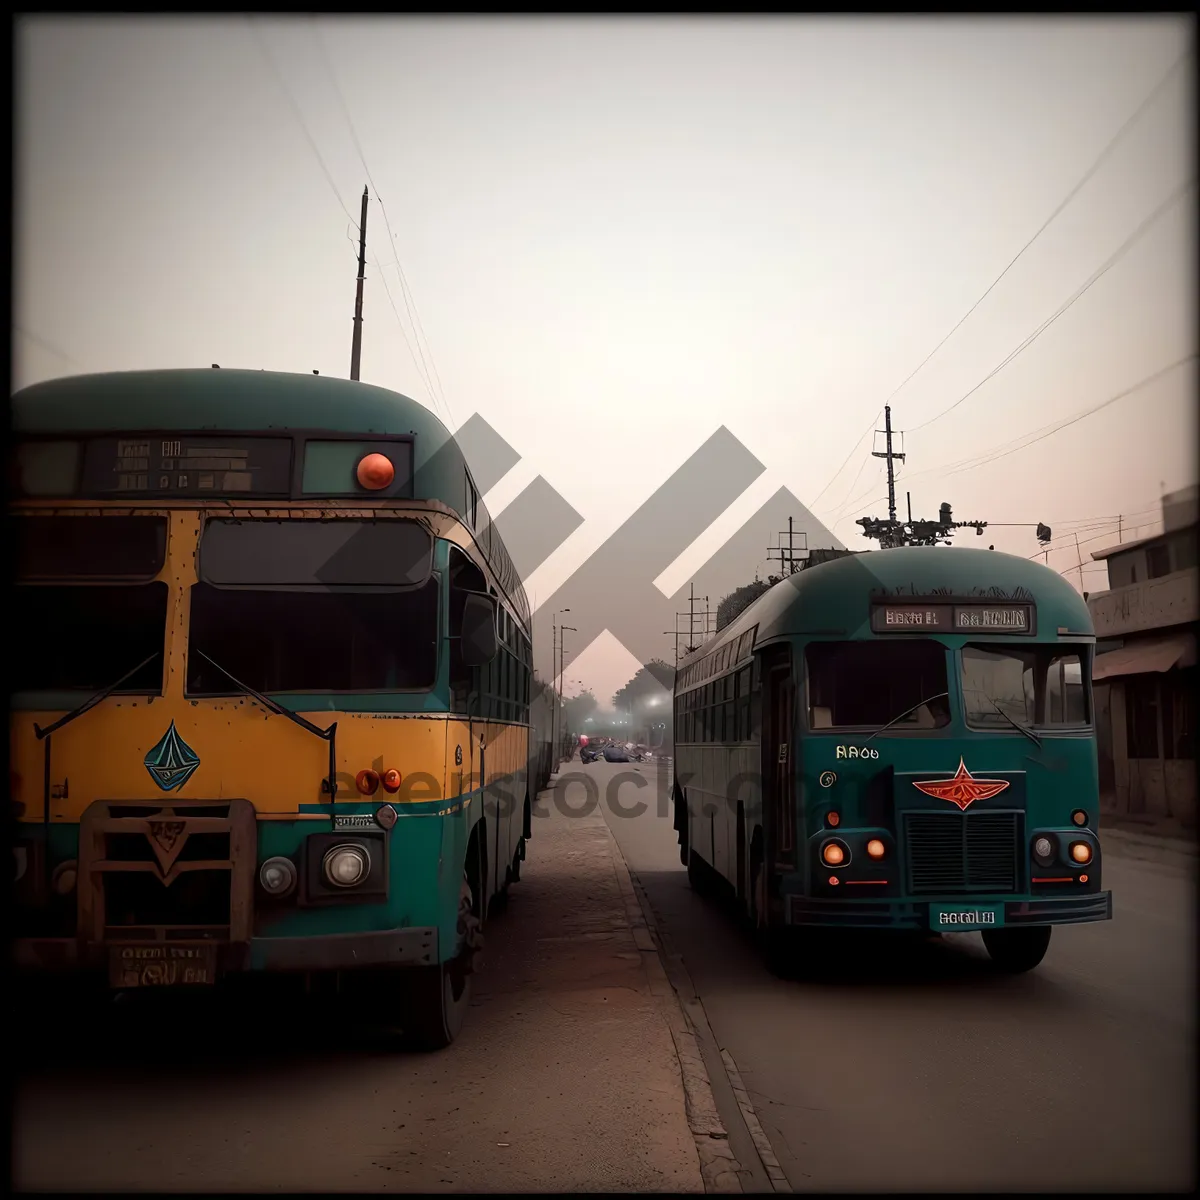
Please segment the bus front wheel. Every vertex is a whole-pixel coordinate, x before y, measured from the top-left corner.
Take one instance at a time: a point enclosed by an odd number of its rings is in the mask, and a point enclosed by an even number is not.
[[[1035,927],[998,929],[983,932],[982,937],[990,958],[998,968],[1008,973],[1024,973],[1037,967],[1045,956],[1050,942],[1052,930],[1050,926],[1033,926]]]
[[[433,1051],[448,1047],[460,1033],[470,1001],[470,977],[478,966],[483,937],[481,921],[475,911],[474,895],[469,878],[465,874],[461,885],[457,929],[459,940],[458,952],[453,960],[417,970],[411,979],[406,998],[404,1028],[405,1039],[414,1049]]]

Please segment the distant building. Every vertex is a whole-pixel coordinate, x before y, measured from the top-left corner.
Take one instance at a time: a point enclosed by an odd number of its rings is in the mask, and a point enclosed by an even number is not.
[[[1087,601],[1097,635],[1094,679],[1102,809],[1112,815],[1131,820],[1166,822],[1192,829],[1196,823],[1195,738],[1196,638],[1195,624],[1200,614],[1200,572],[1197,565],[1198,491],[1194,486],[1162,497],[1163,533],[1094,552],[1093,558],[1108,564],[1108,591],[1089,594]]]

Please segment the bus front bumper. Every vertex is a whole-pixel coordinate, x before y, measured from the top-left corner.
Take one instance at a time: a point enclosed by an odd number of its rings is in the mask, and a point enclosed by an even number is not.
[[[23,938],[14,941],[14,964],[20,972],[84,972],[109,970],[114,986],[119,986],[117,964],[127,949],[140,952],[123,956],[127,965],[174,962],[176,975],[182,964],[197,963],[207,977],[196,982],[214,982],[218,976],[248,972],[311,972],[389,966],[424,966],[438,962],[438,932],[435,926],[394,930],[304,937],[255,938],[246,943],[212,941],[116,942],[92,943],[73,938]]]
[[[955,926],[938,923],[939,913],[946,910],[994,910],[997,919],[992,928],[1070,924],[1109,920],[1112,916],[1112,893],[1105,891],[1082,896],[1002,898],[951,897],[915,900],[903,898],[892,900],[836,900],[792,895],[788,897],[787,918],[789,925],[938,932],[956,932]],[[958,928],[961,932],[978,931],[979,924]]]

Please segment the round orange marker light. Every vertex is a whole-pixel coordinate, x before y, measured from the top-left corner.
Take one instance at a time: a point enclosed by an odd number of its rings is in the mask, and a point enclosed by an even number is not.
[[[1070,854],[1073,861],[1084,866],[1091,861],[1092,855],[1092,849],[1087,843],[1079,842],[1071,843],[1070,850]]]
[[[1088,882],[1089,876],[1085,872],[1079,876],[1079,882],[1084,883]]]
[[[355,781],[358,791],[364,795],[373,795],[380,785],[380,776],[373,770],[368,769],[359,772]]]
[[[390,769],[383,772],[380,777],[380,781],[386,792],[393,793],[398,791],[401,785],[402,778],[400,772],[394,769]]]
[[[1072,819],[1074,824],[1081,827],[1087,824],[1088,817],[1086,812],[1082,810],[1077,810],[1072,815]]]
[[[836,812],[829,812],[826,819],[828,824],[832,827],[836,827],[840,822],[840,815]]]
[[[828,882],[831,885],[836,886],[840,884],[840,880],[835,876],[830,876]]]
[[[391,461],[384,454],[372,453],[365,456],[358,464],[356,473],[359,484],[367,490],[380,490],[389,486],[395,478],[395,469]]]
[[[845,853],[841,846],[835,842],[828,842],[822,849],[822,858],[827,865],[834,866],[840,866],[845,860]]]
[[[866,851],[869,857],[873,859],[881,859],[885,856],[886,850],[884,843],[878,839],[871,839],[866,846]]]

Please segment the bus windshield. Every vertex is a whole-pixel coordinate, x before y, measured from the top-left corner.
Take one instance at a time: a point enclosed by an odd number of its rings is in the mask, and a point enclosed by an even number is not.
[[[438,580],[431,575],[432,537],[416,522],[394,519],[241,521],[209,520],[199,545],[199,581],[192,589],[187,695],[229,695],[232,678],[263,693],[425,690],[434,684],[437,670]]]
[[[92,692],[111,686],[140,662],[156,656],[117,689],[122,694],[160,694],[169,586],[155,579],[166,561],[167,519],[159,515],[133,516],[123,515],[87,515],[21,516],[14,521],[17,581],[11,657],[13,693]]]
[[[965,723],[974,728],[1011,730],[1010,717],[1019,724],[1036,728],[1087,728],[1091,722],[1088,691],[1083,667],[1086,653],[1077,648],[1049,645],[1018,646],[988,644],[968,644],[961,651]]]
[[[930,640],[907,640],[901,641],[862,641],[809,644],[806,652],[809,728],[815,731],[843,729],[877,729],[890,723],[893,731],[938,729],[950,724],[945,646]]]

